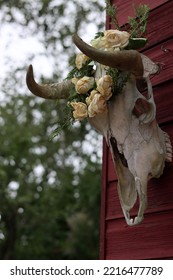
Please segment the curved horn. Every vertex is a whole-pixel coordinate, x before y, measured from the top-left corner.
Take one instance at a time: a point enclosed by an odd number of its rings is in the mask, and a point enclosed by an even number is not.
[[[33,73],[33,69],[32,65],[30,65],[27,72],[26,78],[26,82],[29,89],[34,95],[41,97],[45,99],[65,99],[68,97],[70,88],[71,88],[72,84],[70,80],[66,80],[62,82],[53,84],[50,84],[40,85],[35,82]]]
[[[135,50],[131,50],[115,51],[105,51],[99,50],[87,44],[76,34],[74,34],[73,37],[73,41],[76,46],[86,55],[101,64],[108,66],[112,68],[116,68],[123,71],[128,71],[132,73],[136,76],[142,76],[143,74],[143,65],[141,57],[139,52]]]

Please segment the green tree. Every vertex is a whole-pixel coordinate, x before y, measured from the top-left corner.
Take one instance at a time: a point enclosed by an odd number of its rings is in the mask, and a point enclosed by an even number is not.
[[[2,26],[6,24],[12,28],[18,30],[20,36],[26,39],[32,36],[37,38],[42,47],[42,51],[36,53],[31,49],[23,61],[7,55],[6,60],[8,69],[1,79],[1,92],[4,97],[0,105],[1,148],[0,153],[0,259],[94,259],[99,257],[99,218],[101,179],[101,170],[100,157],[97,151],[101,138],[85,123],[76,125],[69,130],[64,130],[62,134],[50,142],[49,137],[55,126],[56,121],[63,116],[63,102],[44,101],[29,95],[25,83],[26,66],[32,61],[36,61],[36,55],[44,60],[46,54],[52,65],[47,81],[55,81],[62,78],[62,60],[67,65],[68,59],[74,55],[74,47],[71,47],[71,34],[77,31],[85,34],[86,27],[94,18],[98,18],[98,26],[104,25],[99,16],[95,16],[102,8],[97,1],[89,1],[85,4],[79,1],[33,1],[22,0],[18,1],[0,1]],[[88,141],[92,146],[92,151],[88,153],[87,146]],[[69,10],[71,11],[70,24],[68,20]]]
[[[0,249],[1,259],[42,259],[94,258],[98,257],[99,210],[101,178],[101,167],[98,158],[93,161],[89,155],[85,152],[79,144],[85,140],[85,130],[82,131],[80,126],[74,128],[70,131],[64,131],[63,136],[59,141],[48,141],[51,127],[49,116],[50,111],[54,112],[56,104],[42,102],[38,103],[31,97],[18,96],[5,103],[5,106],[1,105],[1,112],[0,119],[2,148],[0,154],[0,180],[1,184],[0,191],[0,213],[1,217],[0,232]],[[88,243],[91,243],[88,249]],[[75,139],[77,134],[78,140]]]

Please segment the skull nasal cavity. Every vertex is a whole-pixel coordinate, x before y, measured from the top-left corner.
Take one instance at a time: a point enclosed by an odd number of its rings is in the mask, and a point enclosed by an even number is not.
[[[143,114],[148,112],[150,108],[149,103],[147,102],[148,101],[141,98],[140,98],[138,99],[137,100],[133,109],[132,113],[137,117],[141,116]]]
[[[115,138],[113,137],[110,138],[110,143],[112,148],[115,160],[116,161],[119,159],[125,167],[129,167],[128,166],[127,162],[123,154],[118,151],[117,142]]]

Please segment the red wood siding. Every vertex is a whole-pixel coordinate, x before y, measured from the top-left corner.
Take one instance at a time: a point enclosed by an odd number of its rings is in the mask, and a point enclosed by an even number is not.
[[[152,179],[149,184],[148,191],[148,197],[149,203],[143,223],[134,227],[127,226],[121,209],[117,191],[117,178],[109,150],[104,141],[103,156],[103,176],[101,218],[101,238],[100,255],[101,259],[173,259],[173,163],[167,163],[164,173],[159,179]],[[150,0],[116,0],[112,1],[118,8],[119,14],[119,22],[122,24],[126,23],[127,17],[132,15],[132,3],[139,4],[149,4],[151,10],[148,25],[148,34],[149,44],[143,49],[143,53],[150,57],[153,61],[158,62],[162,65],[162,69],[161,73],[153,78],[152,81],[157,109],[157,120],[160,126],[164,131],[168,132],[173,142],[173,1],[157,0],[154,1]],[[138,205],[132,210],[132,215],[135,215],[138,209]],[[111,28],[108,17],[107,19],[107,28]],[[164,48],[168,50],[165,53],[163,50]]]
[[[137,5],[138,6],[140,4],[149,4],[151,10],[153,10],[156,8],[157,8],[167,2],[172,2],[168,0],[132,0],[115,0],[111,1],[111,3],[116,5],[118,9],[118,20],[120,25],[126,24],[128,16],[133,16],[133,4]],[[159,21],[157,21],[157,24],[159,24]],[[106,28],[110,28],[110,25],[109,27]],[[160,14],[159,17],[160,19]],[[168,12],[167,10],[166,12]]]

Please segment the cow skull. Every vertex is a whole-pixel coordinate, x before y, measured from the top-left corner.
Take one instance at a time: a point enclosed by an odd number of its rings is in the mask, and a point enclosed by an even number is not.
[[[129,78],[121,94],[115,96],[107,103],[108,109],[107,114],[99,114],[89,119],[89,121],[105,138],[110,149],[118,178],[118,192],[123,213],[127,224],[131,226],[139,224],[143,220],[144,212],[147,206],[147,184],[149,179],[153,177],[159,177],[162,173],[165,165],[165,161],[172,161],[172,148],[169,136],[159,128],[155,118],[156,112],[156,108],[153,95],[152,87],[149,76],[155,74],[159,71],[159,66],[153,62],[147,57],[134,50],[127,50],[110,52],[96,49],[87,44],[75,34],[73,40],[76,46],[87,56],[101,64],[107,66],[129,73]],[[67,80],[60,83],[48,85],[40,85],[36,83],[34,79],[32,65],[28,70],[26,79],[28,87],[33,94],[48,99],[63,99],[68,97],[70,88],[72,87],[71,81]],[[146,81],[148,93],[146,97],[139,92],[137,85],[143,78]],[[139,198],[139,208],[137,216],[134,219],[130,218],[130,211],[133,207],[137,199],[137,194]]]

